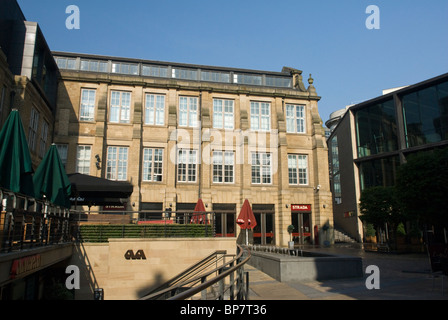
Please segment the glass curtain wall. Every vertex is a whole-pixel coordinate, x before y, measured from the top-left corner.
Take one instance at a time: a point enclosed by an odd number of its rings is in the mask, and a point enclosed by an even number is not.
[[[398,149],[397,126],[395,106],[392,98],[390,100],[372,105],[356,111],[355,117],[356,121],[357,136],[358,154],[359,158],[372,155],[395,151]]]
[[[440,84],[421,90],[403,96],[402,101],[405,130],[407,147],[411,147],[420,146],[425,144],[438,142],[448,139],[448,81]]]

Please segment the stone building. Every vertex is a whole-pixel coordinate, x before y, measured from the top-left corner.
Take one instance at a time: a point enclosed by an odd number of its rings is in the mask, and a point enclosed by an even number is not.
[[[329,186],[328,157],[324,131],[318,109],[319,99],[310,76],[307,89],[303,84],[302,71],[286,67],[280,72],[275,72],[183,64],[61,52],[52,52],[60,70],[54,141],[58,146],[68,173],[77,172],[112,180],[132,182],[134,191],[124,209],[133,212],[133,218],[141,220],[160,217],[166,208],[176,212],[193,209],[200,197],[208,210],[216,213],[217,235],[236,237],[239,231],[236,218],[245,199],[250,201],[258,223],[253,234],[255,243],[285,245],[291,239],[286,227],[295,224],[294,239],[299,243],[331,241],[325,230],[333,225],[332,199]],[[99,211],[107,209],[98,206]]]
[[[0,18],[0,129],[14,107],[19,110],[25,132],[27,137],[33,165],[36,169],[52,142],[54,118],[56,107],[57,81],[59,77],[58,68],[41,30],[38,23],[26,20],[20,8],[15,0],[6,0],[1,3]]]

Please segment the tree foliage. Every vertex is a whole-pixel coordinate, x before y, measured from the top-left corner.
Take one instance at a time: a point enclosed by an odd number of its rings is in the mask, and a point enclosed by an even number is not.
[[[425,224],[430,225],[442,226],[448,227],[448,148],[420,153],[408,157],[407,163],[400,166],[397,173],[396,189],[397,201],[409,220],[416,221],[421,225]]]
[[[385,187],[379,186],[377,187],[373,187],[363,190],[360,199],[360,208],[361,214],[360,219],[365,223],[370,223],[376,228],[383,227],[386,222],[395,229],[401,221],[402,219],[399,208],[394,187]]]

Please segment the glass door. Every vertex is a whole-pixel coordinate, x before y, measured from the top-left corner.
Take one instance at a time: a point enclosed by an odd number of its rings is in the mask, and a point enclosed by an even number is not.
[[[311,244],[311,213],[302,213],[292,212],[291,215],[292,225],[294,226],[294,230],[292,234],[293,240],[296,244]]]
[[[257,226],[254,228],[253,233],[254,244],[267,245],[275,245],[274,214],[272,213],[261,213],[253,212],[257,222]]]

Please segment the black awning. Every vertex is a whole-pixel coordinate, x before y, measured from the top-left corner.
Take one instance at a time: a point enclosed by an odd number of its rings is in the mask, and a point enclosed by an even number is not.
[[[108,205],[121,204],[128,201],[129,198],[133,191],[133,186],[131,183],[124,181],[113,181],[101,178],[77,173],[67,175],[72,185],[72,191],[70,200],[73,205],[87,205],[91,206],[102,205]]]

